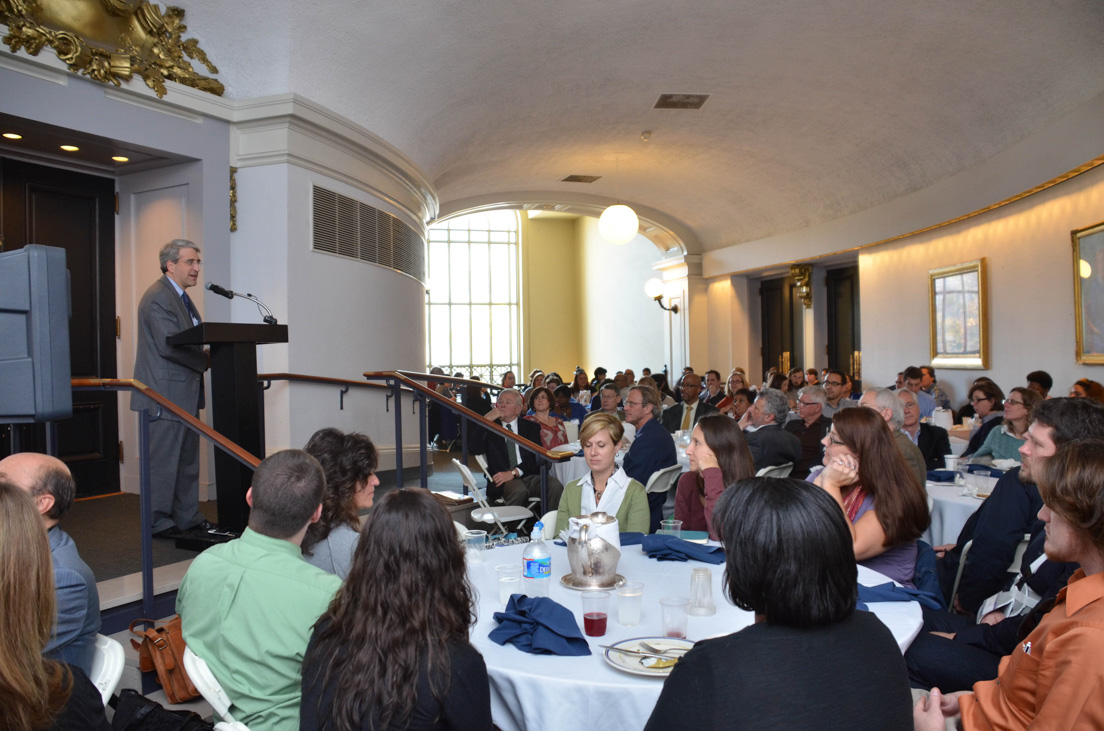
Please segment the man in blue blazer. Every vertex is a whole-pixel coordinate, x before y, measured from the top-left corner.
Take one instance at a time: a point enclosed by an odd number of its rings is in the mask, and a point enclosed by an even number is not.
[[[75,544],[69,535],[58,526],[59,519],[69,510],[75,495],[75,485],[69,469],[63,462],[49,455],[26,452],[12,455],[0,461],[0,477],[31,495],[46,527],[52,557],[58,614],[55,630],[45,650],[45,656],[80,668],[90,676],[96,636],[101,626],[99,600],[95,576],[81,558]]]
[[[167,398],[193,416],[204,406],[203,375],[208,366],[208,354],[198,345],[170,346],[166,339],[199,324],[202,320],[186,289],[196,286],[201,264],[199,248],[189,240],[176,239],[163,246],[159,256],[162,275],[144,294],[138,307],[135,378]],[[212,527],[203,517],[198,506],[199,452],[198,436],[169,412],[150,424],[151,487],[154,537],[172,539],[193,528],[205,530]],[[135,393],[130,401],[133,412],[148,409],[156,413],[158,406],[145,396]]]

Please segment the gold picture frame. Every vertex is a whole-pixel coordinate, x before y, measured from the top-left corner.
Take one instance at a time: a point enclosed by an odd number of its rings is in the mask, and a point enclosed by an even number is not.
[[[929,271],[929,296],[931,363],[936,368],[968,369],[989,369],[988,295],[985,258]]]
[[[1071,231],[1075,305],[1076,337],[1076,361],[1082,364],[1104,364],[1104,221],[1089,227]]]

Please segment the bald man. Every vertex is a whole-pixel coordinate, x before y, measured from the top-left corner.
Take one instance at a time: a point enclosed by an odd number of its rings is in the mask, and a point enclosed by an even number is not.
[[[58,614],[55,631],[44,653],[47,657],[79,667],[89,675],[96,636],[101,626],[99,600],[95,577],[90,569],[81,558],[74,542],[58,525],[60,519],[71,507],[75,494],[75,485],[69,469],[63,462],[49,455],[27,452],[12,455],[0,461],[0,478],[13,484],[32,496],[47,531],[53,562]]]

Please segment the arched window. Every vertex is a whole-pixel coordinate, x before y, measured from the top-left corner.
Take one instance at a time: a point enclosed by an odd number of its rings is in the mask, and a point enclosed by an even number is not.
[[[430,228],[427,246],[428,291],[427,296],[427,368],[438,365],[451,375],[457,371],[497,384],[505,371],[519,369],[519,310],[518,273],[519,220],[515,211],[488,211],[450,219]]]

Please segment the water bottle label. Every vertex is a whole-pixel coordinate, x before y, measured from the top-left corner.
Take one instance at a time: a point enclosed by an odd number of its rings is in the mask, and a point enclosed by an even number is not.
[[[551,557],[534,559],[523,559],[523,569],[524,577],[528,579],[543,579],[551,577]]]

